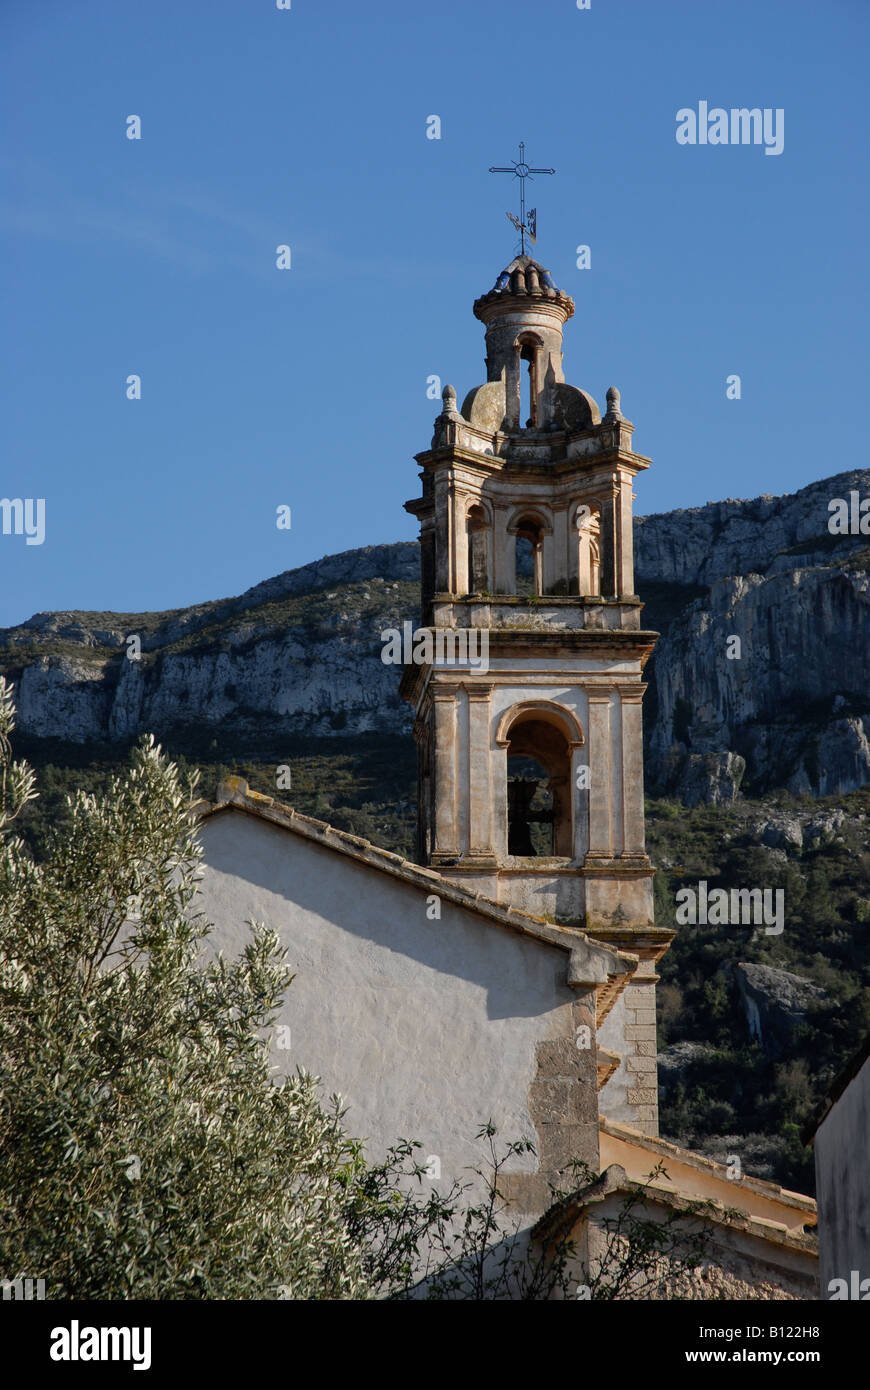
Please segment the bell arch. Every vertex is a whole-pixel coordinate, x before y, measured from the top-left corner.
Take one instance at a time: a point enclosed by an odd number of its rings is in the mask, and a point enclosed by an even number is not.
[[[491,591],[492,547],[492,535],[491,518],[485,505],[479,501],[469,503],[466,514],[468,572],[467,581],[467,593],[472,594]]]
[[[516,371],[520,397],[519,406],[519,423],[521,428],[536,428],[539,423],[539,411],[538,404],[542,381],[541,363],[544,344],[542,338],[536,333],[527,330],[518,335],[514,344]],[[524,383],[522,368],[523,361],[528,364],[528,372]]]
[[[517,509],[507,527],[507,534],[514,536],[514,554],[512,584],[509,592],[517,595],[531,593],[541,597],[544,593],[545,559],[545,545],[550,545],[553,532],[552,520],[544,509],[532,506]]]
[[[574,749],[584,743],[582,728],[572,711],[556,702],[530,699],[512,707],[500,719],[496,734],[496,743],[504,752],[507,795],[505,835],[508,856],[572,858],[574,838],[572,771]]]

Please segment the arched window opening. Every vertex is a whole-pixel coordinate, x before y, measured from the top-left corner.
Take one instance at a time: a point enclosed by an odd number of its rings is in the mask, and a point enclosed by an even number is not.
[[[488,590],[487,521],[483,507],[475,505],[470,508],[467,519],[468,533],[468,593],[478,594]]]
[[[508,827],[508,854],[525,857],[572,857],[572,843],[570,774],[571,752],[567,739],[560,728],[539,717],[518,720],[511,728],[508,737],[507,755]]]
[[[533,520],[524,520],[519,523],[516,533],[515,590],[516,595],[543,594],[543,534],[541,526]]]
[[[517,856],[553,856],[553,799],[545,766],[535,759],[524,756],[508,756],[508,853]]]
[[[520,369],[520,425],[525,428],[536,428],[538,421],[538,395],[539,391],[538,370],[540,343],[537,338],[524,338],[519,340],[520,362],[528,362],[528,372],[524,373]]]

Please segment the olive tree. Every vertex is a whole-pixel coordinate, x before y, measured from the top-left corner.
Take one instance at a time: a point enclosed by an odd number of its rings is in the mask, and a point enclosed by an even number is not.
[[[193,787],[183,788],[176,768],[147,737],[135,751],[128,775],[114,778],[105,794],[70,796],[66,823],[52,835],[46,859],[36,862],[15,832],[15,819],[35,793],[33,772],[11,758],[9,740],[14,714],[10,688],[0,679],[0,1278],[43,1278],[49,1298],[358,1298],[370,1292],[358,1250],[343,1215],[355,1162],[336,1107],[322,1108],[313,1079],[300,1074],[276,1085],[265,1039],[290,977],[275,934],[256,924],[239,960],[204,953],[208,925],[194,908],[201,853],[189,809]]]

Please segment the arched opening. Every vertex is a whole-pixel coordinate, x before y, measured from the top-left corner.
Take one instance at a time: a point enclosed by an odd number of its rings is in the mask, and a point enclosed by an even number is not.
[[[469,510],[467,519],[468,537],[468,593],[477,594],[489,590],[488,571],[488,528],[486,514],[482,506],[474,505]]]
[[[525,374],[520,367],[520,425],[524,428],[536,428],[538,423],[539,367],[539,355],[542,344],[538,338],[528,335],[518,339],[520,362],[528,363],[528,370]]]
[[[524,857],[572,857],[571,780],[571,745],[561,727],[536,711],[530,711],[528,715],[520,717],[510,728],[506,743],[507,769],[507,845],[509,854]]]
[[[539,523],[533,519],[523,519],[516,526],[515,579],[514,592],[518,595],[543,595],[543,529]]]
[[[600,544],[601,522],[600,511],[583,504],[577,509],[576,518],[578,549],[578,591],[581,596],[586,595],[596,596],[601,594],[601,573]]]
[[[553,797],[546,769],[536,758],[509,754],[507,759],[508,781],[508,854],[516,856],[553,856]]]

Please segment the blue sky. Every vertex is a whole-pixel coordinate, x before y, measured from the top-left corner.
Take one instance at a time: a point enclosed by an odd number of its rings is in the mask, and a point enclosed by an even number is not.
[[[603,402],[607,385],[619,385],[637,449],[654,460],[636,488],[640,513],[786,491],[866,461],[860,415],[867,378],[865,103],[870,7],[865,0],[660,0],[597,0],[584,12],[571,0],[293,0],[290,12],[267,0],[152,0],[147,4],[4,0],[2,273],[6,313],[1,496],[46,498],[45,543],[0,535],[0,625],[52,609],[158,610],[237,593],[271,574],[353,546],[415,537],[402,501],[418,493],[413,454],[428,446],[438,404],[425,396],[431,374],[465,392],[484,378],[482,329],[470,309],[514,253],[515,182],[486,172],[514,159],[521,138],[533,163],[558,170],[529,188],[540,226],[536,254],[577,302],[565,335],[565,376]],[[675,112],[698,105],[784,109],[784,152],[768,157],[760,146],[678,146]],[[129,374],[142,376],[142,400],[125,399]],[[277,245],[291,245],[292,269],[275,268]],[[741,375],[742,399],[726,400],[728,374]],[[591,269],[576,269],[576,245],[591,246]],[[125,138],[129,114],[141,116],[142,140]],[[441,116],[442,139],[426,139],[426,118]],[[291,530],[274,525],[280,504],[292,507]]]

